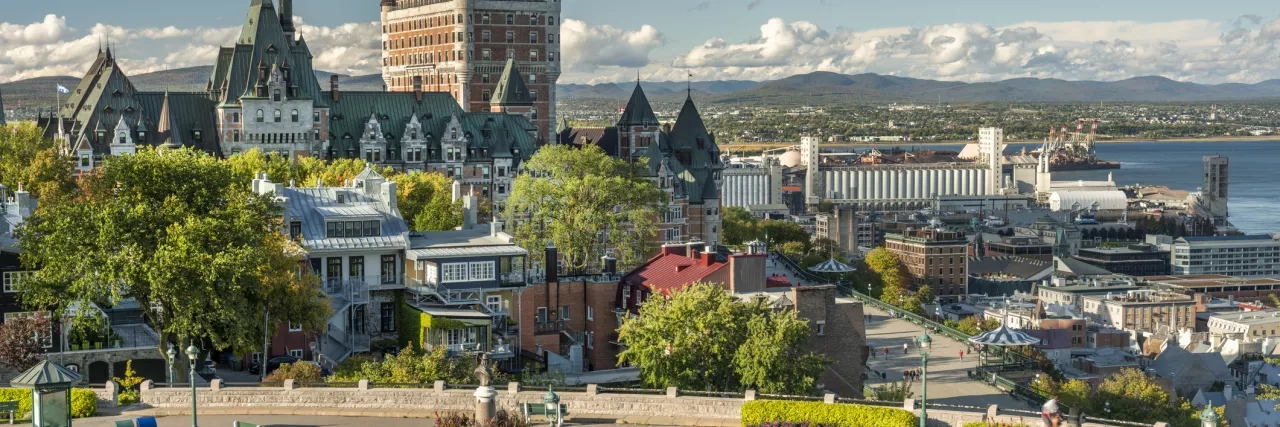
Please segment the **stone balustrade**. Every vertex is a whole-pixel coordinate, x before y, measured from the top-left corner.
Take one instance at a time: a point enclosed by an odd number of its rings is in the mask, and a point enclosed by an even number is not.
[[[465,388],[449,389],[442,380],[424,388],[381,388],[362,379],[355,387],[308,387],[288,381],[282,386],[260,387],[228,387],[216,379],[208,387],[197,389],[198,407],[205,408],[306,408],[377,410],[411,410],[472,413],[475,409],[474,389]],[[570,416],[579,418],[644,416],[659,415],[676,418],[729,421],[740,419],[742,403],[760,398],[754,390],[745,391],[744,398],[709,397],[682,395],[675,387],[649,394],[626,394],[601,391],[601,387],[589,384],[584,391],[557,391],[562,403],[567,406]],[[1018,414],[1001,413],[993,404],[986,412],[950,410],[929,407],[930,427],[960,426],[970,422],[984,421],[1014,424],[1038,425],[1039,418],[1032,413]],[[184,388],[154,388],[149,380],[141,385],[141,401],[154,408],[189,408],[191,404],[191,390]],[[497,407],[518,412],[518,403],[541,403],[545,389],[521,390],[519,383],[511,383],[497,397]],[[918,412],[917,402],[910,399],[904,402],[903,409]],[[825,395],[823,401],[834,404],[839,401],[834,395]],[[1105,427],[1105,424],[1085,423],[1081,427]]]

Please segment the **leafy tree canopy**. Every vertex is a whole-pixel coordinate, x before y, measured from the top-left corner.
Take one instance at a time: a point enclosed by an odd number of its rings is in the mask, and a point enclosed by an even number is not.
[[[131,297],[147,310],[143,313],[162,336],[159,352],[163,353],[165,342],[194,343],[201,349],[253,350],[261,344],[263,311],[270,308],[276,321],[300,323],[312,330],[320,330],[329,310],[316,279],[297,275],[301,251],[281,233],[281,211],[270,197],[252,195],[249,186],[238,181],[232,170],[210,156],[184,149],[163,151],[144,149],[135,155],[110,157],[98,171],[82,176],[83,192],[77,202],[46,204],[17,232],[23,248],[22,264],[42,267],[21,285],[25,304],[61,313],[76,307],[74,321],[90,321],[96,311],[84,309],[92,304],[109,308]]]
[[[695,283],[667,298],[654,298],[645,302],[638,317],[627,319],[619,330],[620,338],[628,344],[619,359],[640,368],[642,382],[653,387],[675,387],[713,391],[737,391],[749,388],[768,393],[810,394],[815,391],[817,379],[828,362],[825,357],[806,351],[810,332],[806,321],[797,318],[794,310],[775,311],[759,303],[743,303],[716,284]]]
[[[40,128],[31,121],[0,127],[0,183],[7,187],[11,195],[21,183],[26,191],[43,203],[52,203],[58,200],[69,199],[76,195],[77,188],[72,160],[60,154],[51,140],[44,139]]]
[[[519,245],[528,248],[540,248],[554,242],[566,267],[572,272],[582,272],[595,260],[604,254],[604,243],[617,249],[616,255],[623,265],[633,265],[654,252],[657,233],[655,221],[665,210],[666,194],[647,178],[648,172],[641,162],[633,163],[613,158],[596,146],[578,148],[562,145],[552,145],[540,149],[524,166],[523,172],[514,181],[512,191],[505,204],[505,217],[513,220],[511,229]],[[532,251],[531,258],[540,261],[541,251]]]

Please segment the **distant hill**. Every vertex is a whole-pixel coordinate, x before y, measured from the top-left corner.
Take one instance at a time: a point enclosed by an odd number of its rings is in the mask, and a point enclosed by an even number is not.
[[[1255,84],[1230,84],[1208,85],[1176,81],[1162,77],[1148,76],[1110,82],[1023,78],[993,82],[971,83],[939,81],[870,74],[847,75],[825,72],[815,72],[762,83],[759,87],[713,97],[712,102],[735,103],[787,104],[838,104],[897,101],[904,102],[959,102],[963,103],[1006,102],[1190,102],[1266,99],[1280,97],[1280,80],[1270,80]]]
[[[569,99],[579,98],[584,99],[628,99],[634,88],[635,82],[607,83],[591,85],[575,84],[559,84],[556,91],[562,98]],[[652,101],[671,100],[679,101],[683,99],[689,86],[688,82],[678,82],[665,81],[661,82],[642,82],[646,94]],[[705,81],[692,83],[693,92],[712,95],[722,95],[756,88],[761,86],[762,82],[748,81]]]
[[[80,77],[63,76],[65,77],[42,77],[0,84],[0,91],[3,95],[5,108],[18,110],[18,116],[34,116],[37,108],[50,109],[56,104],[55,91],[57,83],[73,90],[79,83]],[[130,79],[140,91],[204,91],[213,69],[212,65],[160,71],[130,76]],[[380,75],[353,76],[341,75],[340,85],[342,90],[355,91],[382,91],[383,82]],[[328,90],[329,78],[333,73],[322,71],[315,71],[322,90]]]

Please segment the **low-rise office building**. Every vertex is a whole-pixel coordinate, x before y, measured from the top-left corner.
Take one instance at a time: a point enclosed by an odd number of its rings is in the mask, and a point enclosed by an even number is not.
[[[1262,301],[1266,303],[1270,303],[1268,295],[1280,290],[1280,278],[1246,278],[1215,274],[1196,274],[1194,275],[1157,276],[1143,278],[1151,286],[1191,295],[1196,294],[1204,294],[1213,298],[1232,299],[1238,301]]]
[[[1255,341],[1268,338],[1275,338],[1280,330],[1280,309],[1267,309],[1269,310],[1229,313],[1222,313],[1210,316],[1206,323],[1209,334],[1239,334],[1247,341]]]
[[[1134,276],[1148,276],[1167,275],[1169,271],[1170,253],[1166,251],[1162,251],[1153,245],[1140,244],[1121,248],[1081,248],[1073,258],[1116,274],[1122,274]]]
[[[1194,326],[1197,309],[1197,301],[1188,296],[1171,292],[1151,290],[1134,290],[1122,293],[1113,293],[1101,295],[1094,294],[1081,297],[1084,316],[1092,322],[1129,331],[1154,330],[1161,325],[1170,325],[1174,328],[1181,327],[1189,328]]]
[[[1171,272],[1175,275],[1216,274],[1234,276],[1280,276],[1280,241],[1269,235],[1240,235],[1232,236],[1183,237],[1176,240],[1173,245]]]

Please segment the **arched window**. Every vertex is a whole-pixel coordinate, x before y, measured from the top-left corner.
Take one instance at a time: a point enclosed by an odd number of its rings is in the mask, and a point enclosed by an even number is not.
[[[120,132],[119,135],[119,143],[121,144],[125,144],[127,139],[127,132]]]
[[[282,117],[281,110],[275,110],[274,113],[274,122],[279,123],[282,121]]]
[[[256,122],[260,123],[264,122],[264,111],[260,109],[256,111]]]
[[[275,89],[273,93],[273,101],[278,102],[282,101],[281,100],[281,92],[279,89]]]
[[[547,25],[552,26],[556,25],[555,24],[555,17],[553,17],[549,16],[547,19]]]
[[[292,122],[297,123],[299,122],[299,111],[295,109],[296,110],[292,110],[291,116],[292,120]]]
[[[515,24],[514,15],[512,14],[507,14],[506,17],[506,24],[509,25],[513,25]]]

